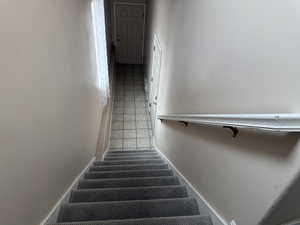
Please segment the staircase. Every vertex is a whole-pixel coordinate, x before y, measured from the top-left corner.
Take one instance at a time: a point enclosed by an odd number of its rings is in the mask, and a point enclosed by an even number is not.
[[[106,156],[104,161],[96,161],[79,183],[78,188],[72,192],[68,203],[61,206],[56,225],[163,225],[212,225],[211,221],[209,217],[200,215],[196,200],[188,196],[186,187],[180,183],[178,178],[174,176],[173,172],[156,151],[144,150],[137,150],[135,151],[109,151]]]

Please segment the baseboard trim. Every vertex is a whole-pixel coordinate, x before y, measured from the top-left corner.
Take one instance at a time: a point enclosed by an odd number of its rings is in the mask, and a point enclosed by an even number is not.
[[[74,180],[72,183],[64,193],[62,196],[54,206],[46,217],[40,224],[41,225],[53,224],[56,223],[59,210],[61,205],[67,202],[69,199],[70,194],[72,190],[76,188],[78,184],[80,179],[84,176],[84,174],[89,168],[93,163],[95,161],[96,157],[93,157],[89,162],[87,165]]]
[[[282,224],[283,225],[299,225],[300,223],[300,219],[296,219],[296,220],[286,223]]]
[[[101,158],[101,161],[104,161],[104,159],[106,156],[106,155],[110,149],[109,147],[107,148],[106,149],[103,154]]]
[[[205,199],[203,195],[199,193],[196,189],[185,177],[175,166],[166,156],[165,154],[161,152],[155,143],[154,142],[154,147],[162,157],[171,167],[174,173],[178,176],[182,183],[183,183],[187,186],[188,190],[192,197],[193,197],[197,200],[199,204],[200,210],[201,212],[201,209],[208,213],[211,217],[212,221],[214,225],[229,225],[227,221],[218,213],[216,209],[213,208],[209,202]]]

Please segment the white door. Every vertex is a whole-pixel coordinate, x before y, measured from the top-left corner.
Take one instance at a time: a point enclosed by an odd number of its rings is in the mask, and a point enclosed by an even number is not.
[[[145,17],[145,4],[136,4],[118,3],[114,4],[115,18],[115,33],[116,55],[116,59],[117,63],[134,64],[143,64],[144,33]]]
[[[159,84],[160,76],[161,64],[162,52],[157,35],[154,36],[153,51],[152,67],[151,72],[150,83],[149,102],[149,109],[151,117],[151,121],[153,130],[154,133],[155,127],[156,118],[157,110],[158,98]]]

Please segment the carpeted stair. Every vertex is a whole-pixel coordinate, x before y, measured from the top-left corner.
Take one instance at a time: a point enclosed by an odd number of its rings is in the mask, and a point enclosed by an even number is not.
[[[61,206],[56,225],[212,225],[210,218],[200,214],[196,200],[188,196],[186,187],[180,183],[178,179],[169,168],[165,161],[154,151],[142,150],[144,151],[109,151],[103,161],[96,161],[85,174],[83,179],[79,182],[77,189],[72,191],[68,203]]]

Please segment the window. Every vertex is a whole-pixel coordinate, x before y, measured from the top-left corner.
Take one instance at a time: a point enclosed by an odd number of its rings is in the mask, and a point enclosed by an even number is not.
[[[92,15],[93,27],[95,47],[96,59],[96,64],[98,80],[98,85],[100,92],[103,106],[104,105],[106,105],[108,101],[109,95],[109,80],[108,71],[107,52],[106,39],[105,20],[104,1],[102,0],[93,0],[91,4]]]

